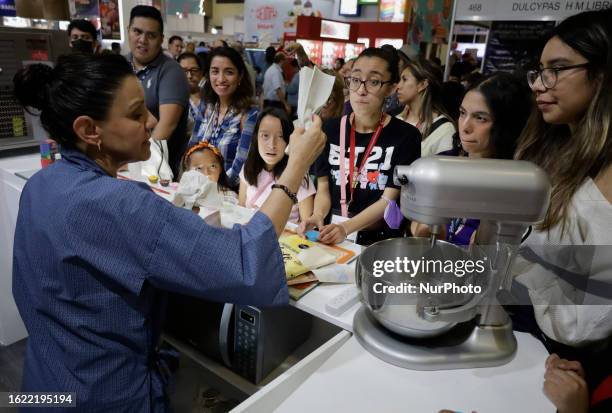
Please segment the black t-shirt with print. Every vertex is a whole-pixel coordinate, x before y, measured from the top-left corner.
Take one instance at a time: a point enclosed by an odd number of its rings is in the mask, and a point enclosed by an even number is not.
[[[390,121],[383,129],[359,177],[359,183],[353,193],[353,199],[348,206],[349,215],[353,216],[359,213],[380,199],[386,187],[398,188],[393,182],[393,173],[396,165],[409,165],[420,156],[421,136],[417,128],[392,116]],[[333,212],[339,214],[341,194],[339,175],[340,143],[339,139],[341,118],[327,120],[323,125],[323,130],[328,138],[324,151],[316,161],[315,170],[317,177],[328,177],[331,200],[331,207]],[[356,131],[355,138],[356,171],[359,167],[373,133],[362,134]],[[351,199],[348,183],[350,147],[350,125],[347,123],[345,140],[346,184],[346,203]]]

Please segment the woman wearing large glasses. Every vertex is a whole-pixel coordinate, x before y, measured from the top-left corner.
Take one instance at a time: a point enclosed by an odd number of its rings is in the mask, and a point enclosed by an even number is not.
[[[597,382],[596,375],[610,375],[610,363],[602,363],[612,352],[609,342],[612,335],[612,83],[612,11],[584,12],[568,18],[554,29],[541,54],[540,69],[528,73],[528,81],[535,95],[538,110],[534,110],[521,136],[516,158],[535,162],[548,172],[552,185],[552,196],[544,219],[527,239],[525,247],[533,253],[517,261],[515,269],[517,288],[526,287],[534,310],[528,314],[538,323],[522,323],[536,329],[536,336],[545,338],[544,342],[550,352],[558,353],[561,357],[581,361],[585,368],[587,382],[592,390]],[[572,368],[555,367],[548,363],[544,391],[561,412],[587,412],[588,403],[567,408],[569,395],[587,389],[583,378]],[[588,397],[582,397],[583,402],[588,402]],[[520,325],[515,316],[515,326]]]
[[[301,223],[301,232],[316,226],[320,229],[319,241],[330,244],[341,242],[350,234],[358,231],[357,242],[364,244],[399,235],[399,222],[401,218],[395,203],[399,196],[399,188],[393,184],[393,172],[396,165],[408,165],[420,156],[420,134],[416,128],[383,112],[384,99],[394,92],[399,79],[397,56],[379,48],[368,48],[362,52],[353,65],[350,75],[346,80],[353,111],[351,115],[328,120],[322,127],[328,137],[328,142],[324,151],[317,161],[315,169],[318,183],[313,215]],[[324,227],[324,221],[330,212],[343,218]],[[386,210],[397,214],[387,213],[396,217],[387,224],[383,218]]]

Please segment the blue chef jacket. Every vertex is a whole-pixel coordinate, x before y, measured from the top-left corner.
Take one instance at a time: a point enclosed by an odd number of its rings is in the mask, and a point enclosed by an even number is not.
[[[115,179],[84,154],[76,150],[63,149],[63,159],[33,176],[26,185],[21,197],[14,246],[13,294],[29,334],[23,376],[22,391],[76,392],[77,409],[67,408],[66,412],[166,412],[166,405],[155,349],[159,338],[165,290],[218,301],[263,305],[284,304],[288,299],[282,256],[272,223],[263,213],[257,213],[248,225],[225,229],[211,227],[193,212],[178,208],[153,193],[145,184]],[[31,410],[39,413],[45,410],[37,408]],[[54,413],[64,410],[51,408]]]

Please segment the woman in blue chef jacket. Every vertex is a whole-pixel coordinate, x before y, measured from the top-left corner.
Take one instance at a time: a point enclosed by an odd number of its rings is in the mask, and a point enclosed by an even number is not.
[[[143,90],[129,65],[120,55],[87,56],[75,54],[61,58],[54,69],[41,65],[33,65],[19,72],[14,79],[16,95],[22,105],[40,110],[41,122],[51,137],[61,144],[62,160],[34,175],[25,186],[21,197],[14,244],[13,294],[29,334],[22,383],[22,391],[72,392],[76,394],[76,411],[97,412],[162,412],[168,409],[156,353],[165,290],[216,300],[265,306],[288,303],[288,296],[282,258],[277,239],[290,213],[294,195],[310,165],[323,148],[325,136],[320,129],[320,119],[316,118],[308,131],[298,130],[293,136],[288,165],[271,196],[248,225],[225,229],[210,227],[196,214],[176,207],[154,194],[146,184],[115,179],[118,168],[127,162],[146,160],[150,155],[149,138],[156,121],[146,109]]]

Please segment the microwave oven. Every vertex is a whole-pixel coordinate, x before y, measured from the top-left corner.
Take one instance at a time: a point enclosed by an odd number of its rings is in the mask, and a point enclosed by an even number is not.
[[[202,354],[224,365],[256,385],[284,361],[295,349],[307,340],[310,335],[312,324],[312,316],[291,306],[261,308],[252,306],[212,302],[177,294],[169,294],[164,330],[165,333],[193,347]]]

